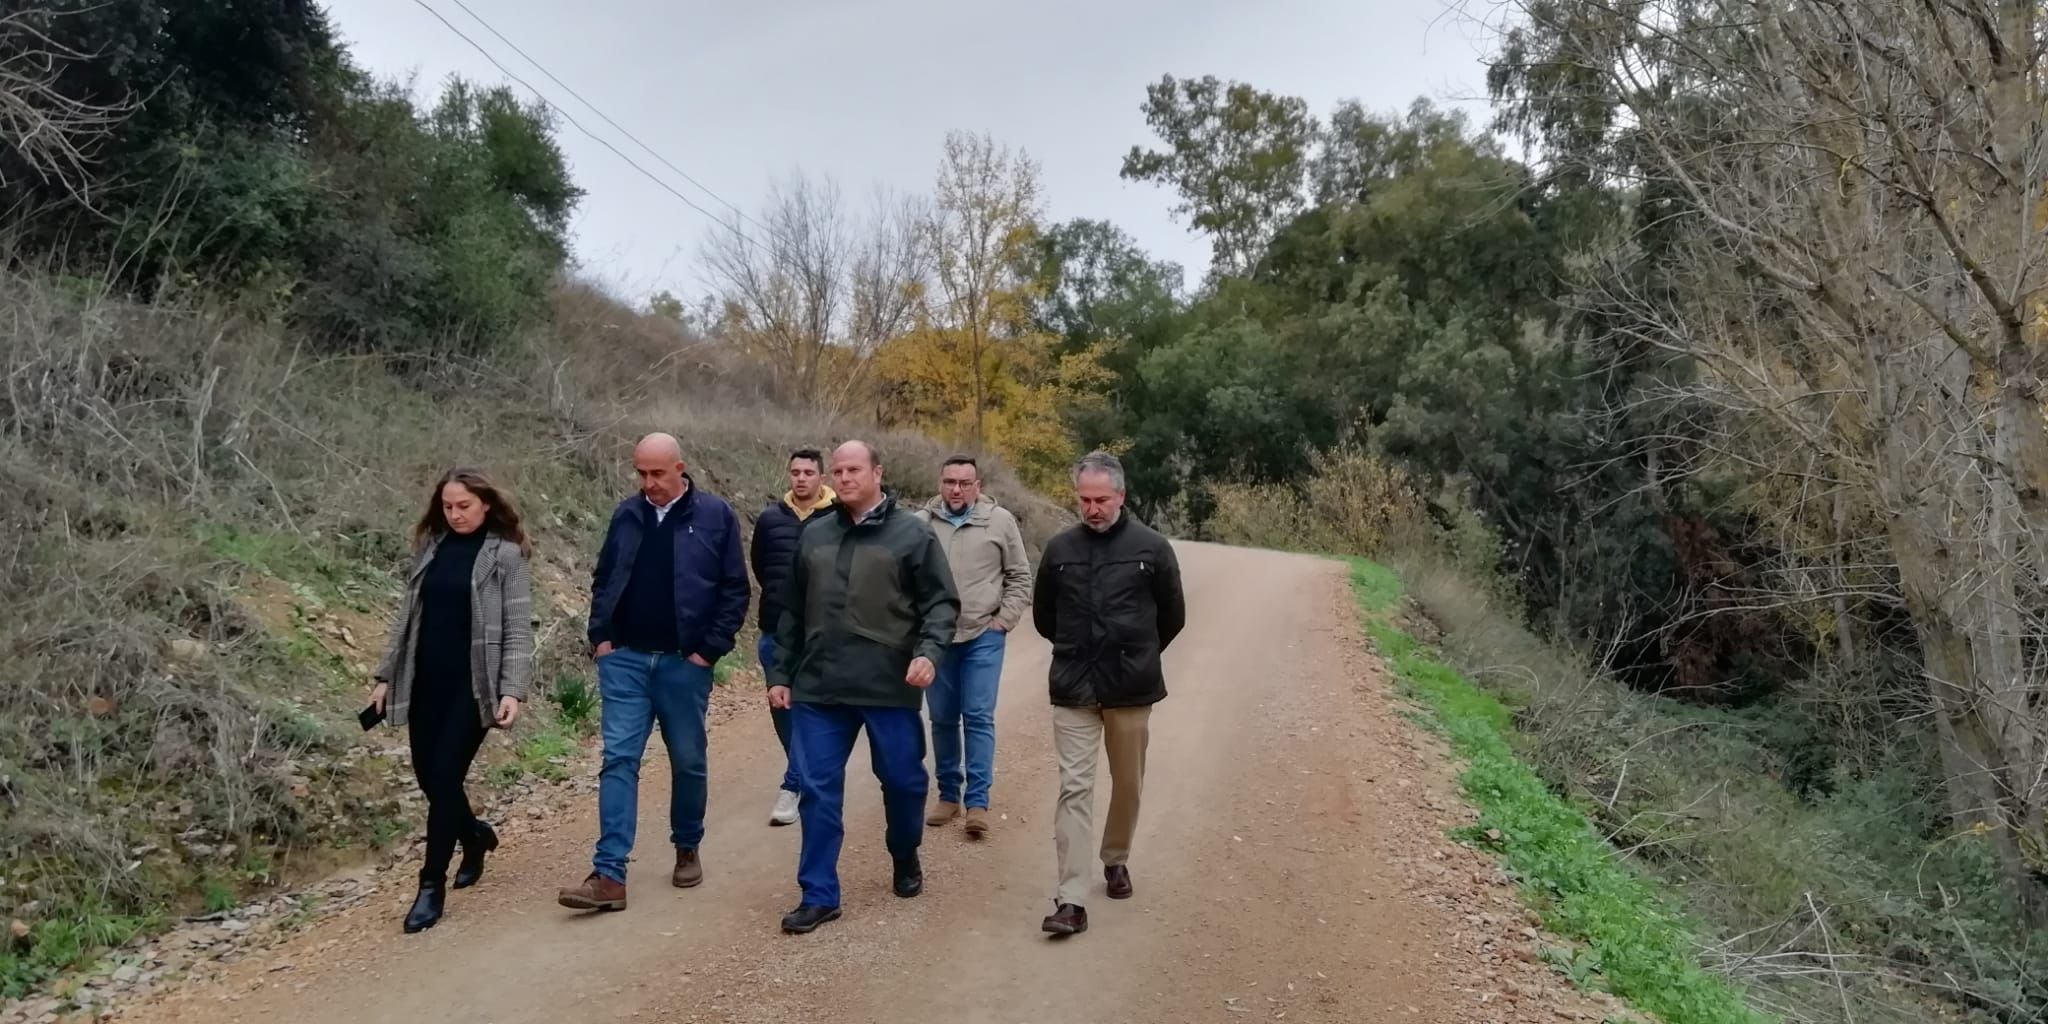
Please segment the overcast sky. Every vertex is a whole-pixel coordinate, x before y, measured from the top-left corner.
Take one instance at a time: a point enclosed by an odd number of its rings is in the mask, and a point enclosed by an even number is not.
[[[948,129],[968,129],[1026,149],[1041,164],[1050,219],[1088,217],[1115,221],[1156,255],[1183,263],[1192,284],[1207,266],[1207,243],[1172,218],[1168,191],[1117,177],[1124,152],[1154,142],[1139,109],[1146,85],[1162,76],[1214,75],[1305,98],[1320,118],[1345,97],[1391,112],[1420,96],[1477,109],[1484,79],[1478,31],[1439,0],[1048,0],[1019,5],[933,0],[685,0],[465,0],[491,26],[667,160],[728,201],[753,213],[772,179],[797,168],[834,177],[849,196],[862,197],[876,184],[927,191]],[[585,197],[574,225],[576,256],[584,269],[635,300],[664,287],[693,300],[705,292],[697,254],[711,222],[566,122],[559,133]],[[453,0],[327,0],[331,18],[361,65],[387,77],[413,76],[430,93],[450,74],[509,84],[506,75],[420,6],[429,5],[573,116],[704,207],[726,216],[730,212],[638,149],[502,43]]]

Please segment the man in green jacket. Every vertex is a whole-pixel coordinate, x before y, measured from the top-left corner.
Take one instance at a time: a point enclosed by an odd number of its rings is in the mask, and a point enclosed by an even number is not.
[[[928,784],[921,705],[953,638],[960,604],[945,553],[929,525],[882,491],[882,462],[871,445],[851,440],[833,451],[831,469],[838,502],[827,516],[805,527],[789,574],[776,641],[779,657],[768,673],[770,705],[791,709],[791,756],[798,774],[802,836],[798,872],[802,903],[781,921],[784,931],[805,934],[841,915],[837,862],[843,841],[843,794],[847,761],[864,727],[884,796],[887,846],[894,862],[894,892],[905,899],[921,893],[923,881],[919,857]]]

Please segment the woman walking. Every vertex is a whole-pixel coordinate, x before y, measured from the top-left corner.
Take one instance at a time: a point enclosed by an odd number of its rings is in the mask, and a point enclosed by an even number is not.
[[[477,469],[452,469],[436,485],[414,533],[416,556],[369,699],[395,726],[408,726],[415,775],[428,804],[427,841],[417,897],[403,924],[406,933],[434,926],[444,911],[449,866],[458,842],[464,852],[452,884],[459,889],[475,884],[498,838],[490,826],[473,815],[464,787],[465,777],[489,727],[510,728],[527,696],[532,667],[531,583],[527,561],[531,548],[512,500]]]

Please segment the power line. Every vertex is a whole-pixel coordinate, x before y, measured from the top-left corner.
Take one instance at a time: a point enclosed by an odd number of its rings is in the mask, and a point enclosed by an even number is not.
[[[423,0],[412,0],[482,55],[502,73],[528,90],[546,107],[562,117],[578,130],[613,153],[646,178],[719,226],[729,229],[749,244],[759,245],[736,225],[725,222],[623,152],[608,140],[591,131],[574,117],[554,103],[543,93],[508,68],[494,55]]]
[[[764,231],[774,234],[773,229],[749,216],[745,211],[693,177],[650,146],[563,80],[501,32],[462,0],[452,1],[492,35],[529,63],[548,79],[584,105],[606,123],[687,182],[732,210],[736,215]]]

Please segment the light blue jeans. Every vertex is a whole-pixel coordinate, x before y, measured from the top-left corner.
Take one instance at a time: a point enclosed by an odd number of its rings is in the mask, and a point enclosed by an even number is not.
[[[706,718],[713,681],[712,671],[676,654],[657,655],[621,648],[598,661],[603,751],[599,790],[599,836],[593,862],[595,872],[623,884],[636,833],[639,775],[646,744],[654,727],[659,726],[671,762],[672,794],[670,805],[671,842],[679,849],[695,849],[703,838],[708,786]]]
[[[926,698],[930,716],[937,791],[941,802],[964,803],[968,808],[988,808],[995,752],[994,721],[1007,634],[991,629],[972,640],[952,645]],[[962,764],[963,732],[965,756],[964,781]]]

